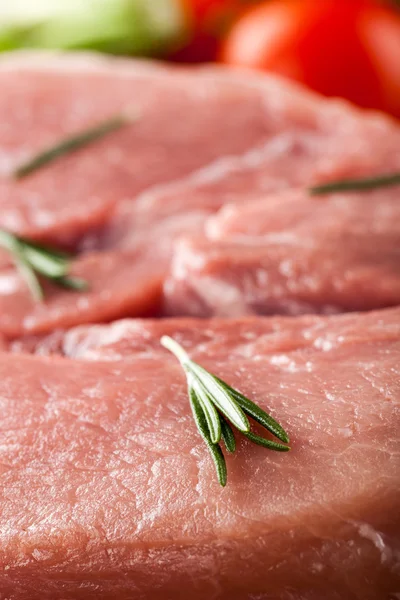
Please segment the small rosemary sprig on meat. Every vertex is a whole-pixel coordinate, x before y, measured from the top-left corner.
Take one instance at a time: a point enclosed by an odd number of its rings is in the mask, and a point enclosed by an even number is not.
[[[363,178],[341,180],[327,183],[309,188],[310,195],[324,195],[337,192],[346,191],[352,192],[370,190],[376,189],[380,187],[387,187],[396,185],[400,185],[400,172],[379,176]]]
[[[76,134],[66,138],[39,153],[15,169],[12,174],[14,178],[19,179],[23,178],[42,167],[66,154],[79,150],[79,149],[132,122],[132,117],[126,114],[118,114],[94,126]]]
[[[282,426],[256,404],[231,387],[226,383],[190,359],[184,349],[174,340],[168,336],[163,336],[160,343],[177,357],[186,374],[190,404],[198,430],[210,452],[216,468],[218,480],[221,485],[225,487],[227,480],[227,469],[225,459],[220,444],[222,440],[228,452],[233,453],[236,449],[236,444],[232,426],[236,427],[244,436],[254,443],[275,451],[285,452],[289,451],[289,438]],[[280,440],[283,444],[275,442],[251,432],[248,416],[252,418]]]
[[[73,290],[82,291],[87,289],[88,285],[86,281],[80,278],[70,276],[69,272],[71,264],[71,257],[68,255],[31,242],[21,237],[17,236],[0,228],[0,246],[9,252],[14,263],[25,280],[30,290],[33,297],[36,301],[42,301],[44,296],[42,287],[40,283],[39,276],[44,277],[58,286]]]

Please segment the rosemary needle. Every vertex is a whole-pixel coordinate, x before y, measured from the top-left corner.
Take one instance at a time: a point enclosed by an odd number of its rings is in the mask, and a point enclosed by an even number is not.
[[[215,444],[219,443],[222,434],[221,423],[218,412],[203,388],[196,381],[189,387],[195,394],[203,411],[207,424],[211,441]]]
[[[269,449],[281,452],[287,452],[289,449],[289,447],[285,445],[269,440],[252,432],[249,432],[244,434],[251,442]]]
[[[72,136],[64,139],[39,153],[15,169],[12,174],[14,178],[19,179],[23,178],[42,167],[66,154],[71,153],[99,139],[112,132],[117,130],[131,122],[132,118],[128,115],[121,114],[112,117],[94,126]]]
[[[400,184],[400,172],[374,177],[351,179],[336,181],[310,188],[309,191],[311,195],[323,195],[343,191],[359,191],[372,190],[381,187],[388,187]]]
[[[234,453],[236,449],[236,443],[233,431],[227,420],[220,414],[221,426],[221,437],[224,442],[226,449],[229,453]]]
[[[0,230],[0,246],[9,252],[15,265],[26,282],[31,292],[33,298],[37,301],[42,301],[44,296],[42,287],[39,280],[39,275],[54,283],[55,285],[69,289],[82,291],[88,288],[88,284],[85,280],[75,277],[69,275],[71,263],[71,257],[67,255],[34,243],[1,229]]]
[[[221,486],[225,487],[227,480],[227,471],[225,459],[219,445],[212,443],[203,410],[197,397],[195,392],[192,388],[189,392],[189,397],[192,410],[195,421],[200,434],[208,447],[216,468],[218,480]]]
[[[233,400],[229,390],[220,384],[213,375],[194,362],[190,361],[190,372],[196,379],[199,385],[209,397],[215,405],[240,431],[245,432],[250,431],[250,425],[247,417],[238,403]]]
[[[36,302],[41,302],[44,296],[42,287],[37,276],[35,272],[31,267],[21,251],[16,249],[13,255],[13,261],[17,268],[20,274],[25,281],[30,291],[33,298]]]
[[[81,278],[66,275],[61,277],[53,278],[52,281],[59,287],[75,291],[86,291],[89,289],[88,282]]]
[[[234,389],[218,378],[217,378],[220,384],[224,386],[233,396],[244,411],[251,417],[261,425],[272,433],[276,437],[285,443],[289,442],[288,435],[278,422],[254,403],[247,398],[238,391]]]
[[[189,399],[197,429],[208,447],[216,468],[218,480],[222,487],[226,485],[227,477],[226,462],[219,443],[222,440],[228,452],[234,453],[236,449],[236,444],[232,426],[236,427],[244,436],[252,442],[272,450],[283,452],[290,450],[289,446],[285,445],[289,442],[289,437],[279,423],[253,402],[236,390],[189,358],[187,354],[180,344],[168,336],[163,336],[159,342],[177,357],[186,374],[188,386]],[[269,440],[250,431],[249,415],[284,444]]]

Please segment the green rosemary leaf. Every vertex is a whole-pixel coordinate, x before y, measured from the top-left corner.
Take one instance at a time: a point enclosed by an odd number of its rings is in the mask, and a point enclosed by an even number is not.
[[[199,386],[208,396],[214,405],[241,431],[250,431],[250,424],[246,416],[240,407],[233,401],[229,392],[221,386],[219,380],[213,375],[196,363],[192,361],[182,347],[174,340],[168,336],[161,337],[161,344],[175,355],[187,373],[198,382]]]
[[[285,443],[289,443],[289,437],[286,432],[280,424],[261,408],[238,391],[233,388],[223,381],[218,379],[221,384],[229,391],[244,411],[261,425],[268,430],[279,439]]]
[[[41,301],[43,298],[43,291],[39,281],[33,269],[30,265],[24,254],[24,249],[23,244],[18,237],[4,230],[0,229],[0,246],[9,252],[14,263],[23,278],[28,286],[35,301]]]
[[[88,289],[88,283],[82,279],[68,275],[71,260],[66,254],[46,248],[10,233],[0,228],[0,246],[9,252],[13,261],[26,282],[30,290],[33,297],[37,301],[43,300],[43,291],[39,281],[38,274],[57,285],[68,289],[80,291]]]
[[[86,291],[89,289],[89,285],[87,281],[81,278],[70,276],[64,276],[62,277],[52,278],[52,281],[58,286],[67,289],[77,291]]]
[[[205,414],[193,388],[192,387],[189,391],[190,404],[196,425],[200,434],[207,446],[214,462],[217,474],[218,480],[221,486],[225,487],[227,480],[227,471],[225,459],[220,447],[212,443],[207,425]]]
[[[221,426],[221,436],[226,448],[229,453],[234,453],[236,449],[236,443],[234,435],[231,427],[225,418],[220,414]]]
[[[33,298],[37,302],[41,302],[44,296],[42,287],[37,276],[27,260],[26,260],[22,251],[14,253],[12,259],[18,270],[21,275],[25,281],[30,291]]]
[[[24,255],[29,263],[35,271],[53,282],[57,286],[72,290],[80,291],[84,291],[88,289],[88,282],[80,278],[68,275],[71,259],[67,254],[51,250],[43,246],[19,239],[20,243],[23,247]]]
[[[0,229],[0,246],[4,249],[10,252],[12,255],[20,252],[20,242],[18,238],[13,234],[6,231],[7,230]]]
[[[227,476],[225,459],[218,443],[222,438],[228,452],[234,452],[237,448],[231,425],[235,425],[250,441],[269,449],[282,452],[286,452],[291,449],[287,446],[264,438],[250,431],[250,424],[246,414],[252,417],[282,441],[288,442],[289,438],[283,428],[269,415],[255,404],[217,377],[190,359],[186,352],[179,343],[168,336],[163,336],[160,341],[161,345],[173,353],[180,363],[186,374],[188,385],[190,403],[197,427],[212,455],[221,485],[225,485]]]
[[[14,237],[18,237],[19,241],[31,250],[36,251],[39,253],[43,253],[51,255],[51,257],[57,258],[61,260],[69,261],[71,257],[67,252],[61,251],[38,243],[19,236]]]
[[[70,261],[68,259],[50,251],[38,247],[20,239],[20,242],[26,259],[35,271],[46,277],[55,279],[65,276],[68,270]]]
[[[210,437],[213,444],[218,444],[221,438],[221,425],[220,416],[216,410],[208,395],[203,388],[199,385],[196,380],[189,384],[189,394],[193,390],[201,406],[205,416],[210,434]]]
[[[210,444],[209,449],[214,462],[216,468],[218,480],[221,486],[225,488],[227,481],[227,470],[225,458],[219,445]]]
[[[241,408],[232,398],[231,394],[220,382],[220,380],[196,363],[190,361],[189,370],[196,378],[202,388],[206,390],[211,400],[215,405],[239,431],[245,432],[250,430],[250,424],[247,417]]]
[[[18,179],[23,178],[42,167],[67,154],[78,150],[83,147],[128,124],[132,120],[126,115],[120,114],[106,120],[84,131],[70,137],[64,139],[53,146],[46,149],[15,169],[13,176]]]
[[[373,177],[355,179],[341,180],[317,186],[311,187],[309,191],[311,195],[323,195],[343,191],[357,191],[372,190],[377,188],[398,185],[400,185],[400,173],[396,172],[391,174]]]
[[[281,452],[286,452],[290,451],[290,447],[286,445],[280,444],[267,439],[251,432],[243,433],[251,442],[269,449]]]

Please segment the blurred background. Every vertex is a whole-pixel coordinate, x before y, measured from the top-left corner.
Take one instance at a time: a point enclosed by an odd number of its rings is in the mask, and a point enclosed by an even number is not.
[[[22,48],[92,50],[122,55],[156,58],[184,63],[215,62],[274,72],[294,79],[327,96],[342,96],[361,106],[385,111],[400,119],[400,0],[0,0],[0,50],[5,51]]]

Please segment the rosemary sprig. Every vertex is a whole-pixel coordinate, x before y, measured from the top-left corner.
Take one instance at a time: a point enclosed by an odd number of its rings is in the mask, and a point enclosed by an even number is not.
[[[71,262],[70,256],[34,243],[1,229],[0,230],[0,246],[9,252],[14,263],[25,280],[30,290],[33,297],[36,301],[42,301],[44,296],[42,287],[40,283],[39,275],[53,282],[55,285],[69,289],[82,291],[87,289],[88,285],[86,281],[80,278],[70,276],[69,273]]]
[[[85,146],[126,125],[133,120],[129,115],[119,114],[77,134],[62,140],[51,147],[44,150],[15,169],[12,174],[14,178],[19,179],[23,178],[42,167],[66,154],[74,152]]]
[[[341,180],[309,188],[310,195],[324,195],[336,192],[345,191],[359,191],[372,190],[381,187],[388,187],[400,184],[400,172],[373,177],[354,179]]]
[[[289,438],[282,426],[257,405],[239,392],[189,358],[182,346],[168,336],[163,336],[160,341],[162,345],[176,356],[185,372],[187,380],[189,399],[194,419],[198,430],[209,450],[215,465],[219,483],[225,487],[227,480],[227,470],[225,458],[220,445],[221,439],[229,453],[233,453],[236,449],[236,444],[232,424],[252,442],[272,450],[283,452],[289,451]],[[275,442],[254,433],[250,430],[249,416],[254,419],[283,443]]]

